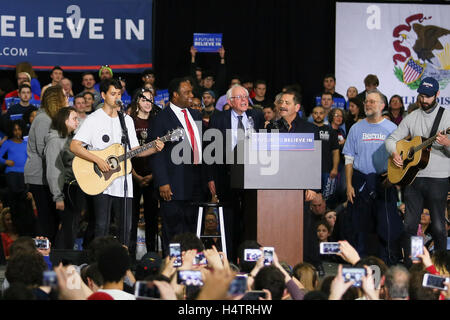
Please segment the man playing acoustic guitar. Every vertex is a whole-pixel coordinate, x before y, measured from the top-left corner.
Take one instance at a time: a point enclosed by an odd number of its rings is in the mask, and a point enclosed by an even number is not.
[[[104,106],[88,116],[73,139],[70,149],[75,155],[96,164],[99,170],[104,173],[112,169],[106,160],[88,151],[89,150],[102,150],[114,144],[121,144],[122,138],[122,127],[119,118],[118,112],[120,108],[116,101],[121,99],[121,85],[119,81],[115,79],[108,79],[103,81],[100,86],[101,95],[104,100]],[[111,212],[113,209],[118,213],[119,223],[119,239],[123,245],[129,246],[131,227],[132,211],[133,187],[131,173],[126,174],[128,187],[127,198],[127,211],[124,219],[123,214],[124,179],[123,175],[118,177],[101,193],[94,196],[95,224],[95,237],[103,236],[107,235],[109,231]],[[137,139],[133,121],[130,116],[124,114],[124,120],[127,129],[131,150],[137,149],[140,145]],[[162,150],[164,146],[163,141],[157,140],[156,146],[148,149],[137,156],[141,157],[148,156]],[[87,150],[84,146],[88,146]]]
[[[446,244],[447,234],[445,226],[445,212],[447,195],[449,188],[450,164],[450,138],[441,132],[450,126],[450,112],[439,106],[437,98],[439,94],[439,84],[434,78],[428,77],[422,80],[418,90],[420,108],[407,115],[392,134],[386,140],[386,149],[391,155],[393,163],[398,167],[403,167],[405,156],[398,155],[396,146],[397,142],[408,136],[414,137],[419,136],[427,138],[437,134],[436,141],[432,145],[428,165],[418,172],[416,179],[409,185],[405,186],[404,197],[406,208],[404,223],[405,229],[402,239],[402,244],[404,251],[406,264],[410,265],[410,237],[416,235],[425,202],[430,210],[431,220],[431,230],[435,245],[435,250],[446,250]],[[442,109],[442,119],[437,118],[439,109]]]

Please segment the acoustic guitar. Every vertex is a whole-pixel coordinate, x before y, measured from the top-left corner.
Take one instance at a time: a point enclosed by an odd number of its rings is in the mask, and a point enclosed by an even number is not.
[[[125,175],[125,170],[123,165],[125,158],[124,147],[120,144],[116,143],[102,150],[90,150],[90,152],[105,160],[110,165],[111,169],[107,172],[102,172],[99,168],[96,163],[84,159],[77,156],[74,157],[72,167],[77,182],[81,189],[87,194],[92,195],[96,195],[102,192],[117,178]],[[132,167],[131,162],[131,158],[155,146],[157,141],[155,140],[136,149],[128,151],[126,155],[127,161],[127,174],[131,173]],[[171,131],[166,135],[158,139],[163,142],[176,141],[184,137],[184,131],[182,128],[178,128]]]
[[[438,134],[437,134],[427,139],[418,135],[409,141],[405,140],[401,140],[397,142],[396,147],[397,152],[403,159],[403,167],[397,167],[394,163],[392,157],[389,158],[388,163],[388,179],[390,183],[405,186],[411,184],[414,180],[419,170],[424,169],[427,165],[430,157],[431,145],[436,139]],[[440,133],[446,134],[450,134],[450,127],[443,131]]]

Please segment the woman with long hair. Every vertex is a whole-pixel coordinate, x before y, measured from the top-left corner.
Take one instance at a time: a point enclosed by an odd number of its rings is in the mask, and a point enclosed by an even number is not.
[[[360,120],[365,118],[364,106],[361,100],[357,98],[350,98],[348,102],[349,102],[349,112],[347,116],[347,118],[345,122],[347,133],[349,132],[352,125],[360,121]]]
[[[389,119],[393,122],[398,126],[402,120],[405,115],[405,109],[403,101],[401,96],[397,95],[393,95],[390,99],[389,101],[388,112]]]
[[[56,115],[52,122],[52,127],[46,138],[45,157],[47,165],[46,176],[56,209],[59,213],[59,217],[62,225],[61,230],[62,236],[57,238],[56,248],[67,249],[73,249],[76,234],[79,224],[82,205],[85,199],[84,194],[74,181],[75,179],[72,169],[72,163],[74,155],[70,150],[70,145],[75,131],[79,125],[78,114],[76,110],[72,107],[63,107]]]
[[[148,157],[136,157],[132,159],[133,192],[134,190],[133,201],[133,209],[132,228],[131,245],[130,249],[133,254],[136,242],[136,236],[140,205],[142,196],[143,200],[145,227],[145,235],[147,252],[156,251],[157,222],[158,212],[158,202],[157,198],[154,194],[153,182],[153,178],[149,163]],[[137,90],[129,107],[129,113],[133,120],[135,125],[136,135],[141,146],[148,142],[147,139],[150,135],[151,123],[159,108],[155,108],[153,104],[154,97],[150,89],[143,88]]]
[[[24,173],[25,181],[29,186],[29,190],[32,194],[36,204],[38,216],[38,233],[53,242],[57,231],[57,214],[52,200],[52,196],[46,180],[46,170],[44,150],[46,141],[45,138],[49,132],[52,121],[60,109],[68,105],[68,100],[61,86],[55,85],[45,90],[41,100],[41,106],[30,128],[28,137],[27,150],[27,157]]]

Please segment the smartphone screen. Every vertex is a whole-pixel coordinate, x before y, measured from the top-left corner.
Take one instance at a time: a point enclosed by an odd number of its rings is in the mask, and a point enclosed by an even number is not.
[[[56,288],[57,286],[57,277],[55,271],[48,271],[48,270],[43,272],[43,286],[47,286],[49,287]]]
[[[425,287],[434,288],[442,290],[447,290],[447,288],[444,284],[448,278],[443,277],[430,274],[425,274],[423,280],[423,286]]]
[[[228,294],[233,296],[238,295],[245,294],[245,293],[247,289],[247,275],[236,275],[232,282],[231,283],[228,292]]]
[[[169,246],[169,250],[170,250],[169,254],[170,258],[175,257],[177,257],[176,258],[173,265],[175,267],[179,267],[182,265],[181,246],[179,243],[171,243]]]
[[[267,265],[271,265],[273,261],[273,257],[274,249],[273,247],[264,247],[263,249],[264,261],[264,265],[269,266]]]
[[[363,268],[343,268],[342,271],[344,279],[345,282],[354,281],[353,287],[361,287],[362,285],[362,277],[366,275],[366,270]]]
[[[197,253],[193,261],[193,265],[207,265],[207,260],[203,252],[198,252],[200,253]]]
[[[254,290],[256,291],[249,291],[246,293],[245,294],[241,300],[259,300],[260,297],[265,298],[266,298],[266,294],[264,291],[260,291]]]
[[[321,242],[320,245],[320,254],[336,254],[340,253],[340,244],[337,242]]]
[[[244,252],[244,261],[251,261],[251,262],[259,260],[259,259],[261,256],[261,250],[259,249],[245,249]]]
[[[136,282],[135,291],[135,297],[138,298],[143,298],[150,299],[148,298],[158,299],[160,298],[160,294],[159,290],[155,284],[151,281],[138,281]]]
[[[37,249],[42,249],[46,250],[49,249],[49,240],[47,239],[35,239],[35,244]]]
[[[411,259],[415,261],[421,260],[418,257],[418,255],[422,255],[423,253],[423,238],[419,236],[412,236],[411,239]]]
[[[201,271],[195,270],[179,270],[177,273],[177,283],[180,284],[188,286],[203,286],[203,281]]]

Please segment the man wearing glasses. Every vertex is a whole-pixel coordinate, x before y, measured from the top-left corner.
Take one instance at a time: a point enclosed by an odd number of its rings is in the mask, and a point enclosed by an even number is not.
[[[223,136],[222,160],[221,164],[215,163],[208,166],[208,186],[214,202],[217,198],[222,202],[228,202],[233,204],[233,209],[224,208],[224,223],[226,235],[227,247],[227,253],[233,259],[238,245],[243,228],[242,224],[243,220],[242,215],[239,210],[239,200],[240,194],[238,190],[232,190],[230,183],[230,172],[231,166],[227,164],[227,153],[235,153],[235,148],[238,143],[252,127],[256,131],[264,127],[264,119],[261,111],[253,109],[248,109],[249,95],[248,90],[239,85],[233,85],[227,92],[227,102],[232,108],[222,112],[215,112],[210,120],[208,128],[219,130]]]
[[[395,188],[386,184],[385,172],[387,171],[387,161],[389,156],[384,145],[386,138],[396,129],[396,125],[390,121],[382,117],[382,111],[385,106],[383,96],[379,91],[368,91],[364,105],[366,118],[352,126],[342,151],[345,157],[345,166],[347,185],[348,212],[351,220],[352,229],[349,241],[356,249],[361,257],[375,255],[381,258],[389,265],[397,263],[400,257],[400,245],[399,241],[402,230],[402,222],[400,217],[397,213],[397,196]],[[375,252],[377,247],[380,252]]]
[[[419,171],[414,181],[405,188],[404,199],[406,207],[404,225],[405,223],[405,231],[402,238],[402,243],[406,261],[410,264],[410,237],[417,234],[417,230],[424,204],[428,202],[431,218],[431,229],[435,245],[435,250],[446,250],[446,243],[447,235],[445,223],[445,214],[447,195],[449,189],[450,163],[450,138],[441,132],[450,126],[450,112],[443,107],[439,107],[438,99],[439,93],[439,83],[434,78],[428,77],[423,79],[417,91],[420,108],[409,114],[402,121],[398,127],[386,141],[386,149],[391,154],[393,163],[400,168],[403,164],[402,158],[396,151],[396,143],[408,136],[421,136],[427,138],[438,133],[437,139],[432,145],[428,165],[423,169]],[[432,132],[433,126],[436,132]]]

